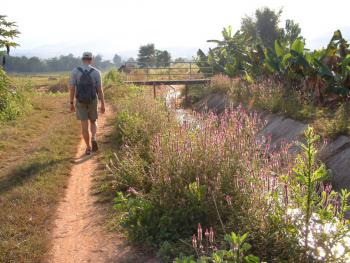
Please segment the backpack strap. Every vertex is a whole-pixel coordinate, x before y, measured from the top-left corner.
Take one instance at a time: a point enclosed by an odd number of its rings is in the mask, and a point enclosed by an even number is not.
[[[78,70],[83,74],[85,74],[84,70],[80,67],[77,67]]]
[[[87,75],[90,75],[94,70],[94,68],[91,68],[87,73]]]
[[[81,73],[85,75],[85,74],[90,75],[94,70],[94,68],[92,68],[88,71],[85,70],[85,72],[81,67],[77,67],[77,68]]]

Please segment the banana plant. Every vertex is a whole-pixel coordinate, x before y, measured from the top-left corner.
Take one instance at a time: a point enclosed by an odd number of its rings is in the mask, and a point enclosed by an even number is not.
[[[232,27],[228,26],[222,30],[223,40],[208,40],[209,43],[215,43],[217,46],[209,50],[208,55],[208,61],[213,64],[216,70],[229,76],[234,77],[242,75],[245,72],[247,65],[245,64],[250,62],[249,51],[247,48],[247,44],[249,40],[244,34],[239,31],[233,32]]]
[[[230,26],[222,30],[222,40],[209,40],[208,42],[217,44],[209,51],[207,56],[200,50],[198,53],[198,57],[207,61],[214,67],[214,73],[220,73],[225,74],[231,77],[240,77],[244,79],[249,83],[253,83],[255,78],[261,76],[272,77],[281,81],[285,84],[286,88],[296,88],[305,92],[307,96],[314,97],[315,103],[323,103],[327,101],[344,99],[350,96],[350,55],[349,44],[343,37],[339,30],[335,31],[329,43],[325,49],[316,50],[312,52],[305,48],[305,40],[301,38],[296,39],[292,43],[276,40],[273,48],[265,48],[260,45],[252,45],[251,39],[238,30],[234,34]]]

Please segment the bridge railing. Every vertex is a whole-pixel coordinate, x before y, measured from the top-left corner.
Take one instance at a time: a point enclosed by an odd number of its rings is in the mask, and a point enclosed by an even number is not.
[[[207,79],[213,76],[214,71],[212,65],[208,64],[208,62],[192,61],[187,62],[166,62],[162,63],[142,62],[126,62],[119,70],[124,73],[124,81],[141,81],[164,80],[194,80]]]

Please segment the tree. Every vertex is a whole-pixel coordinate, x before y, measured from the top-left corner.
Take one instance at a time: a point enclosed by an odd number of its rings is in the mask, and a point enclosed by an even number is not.
[[[0,56],[3,56],[3,60],[2,63],[4,66],[5,62],[5,54],[9,55],[10,49],[11,47],[15,47],[19,45],[17,43],[12,40],[17,37],[21,33],[17,30],[17,26],[15,22],[11,22],[7,21],[7,16],[1,15],[0,16]]]
[[[301,35],[301,29],[298,23],[297,23],[290,19],[287,19],[285,25],[285,27],[283,33],[283,40],[289,44],[290,45],[298,38],[302,38],[304,41],[304,39]]]
[[[282,32],[278,25],[280,21],[280,17],[282,13],[282,9],[278,10],[277,12],[269,8],[266,7],[261,9],[257,9],[255,14],[256,18],[256,25],[258,36],[262,42],[265,47],[273,48],[275,41],[279,39],[281,35]]]
[[[186,58],[179,57],[175,59],[174,62],[181,63],[182,62],[186,62]]]
[[[115,54],[113,58],[113,63],[114,63],[116,67],[120,67],[122,64],[122,60],[121,56],[120,56],[117,54]]]
[[[242,33],[251,39],[250,43],[253,45],[258,44],[263,44],[264,47],[273,48],[275,40],[279,39],[283,34],[283,29],[279,28],[280,17],[282,13],[282,9],[275,11],[267,7],[256,10],[253,17],[248,16],[244,17],[241,21],[241,29]]]
[[[171,56],[169,52],[165,50],[164,51],[158,50],[156,50],[155,53],[156,63],[157,61],[158,66],[169,66],[171,60]]]
[[[257,43],[258,35],[257,30],[256,23],[254,18],[249,16],[245,16],[245,17],[241,19],[241,31],[242,31],[244,35],[248,36],[250,39],[252,44],[256,44]]]
[[[45,71],[45,64],[37,57],[32,57],[27,61],[28,65],[29,72],[40,72]]]
[[[139,50],[138,55],[137,61],[140,67],[145,67],[147,63],[149,63],[151,64],[155,62],[155,48],[154,44],[148,44],[146,45],[140,46]]]
[[[9,72],[56,72],[69,71],[81,64],[81,57],[76,57],[72,54],[68,55],[61,55],[61,56],[43,60],[36,57],[32,57],[28,58],[24,56],[20,57],[11,56],[7,56],[6,65],[6,70]],[[108,60],[103,60],[101,56],[97,55],[94,61],[94,65],[101,70],[105,70],[113,67],[115,65]]]

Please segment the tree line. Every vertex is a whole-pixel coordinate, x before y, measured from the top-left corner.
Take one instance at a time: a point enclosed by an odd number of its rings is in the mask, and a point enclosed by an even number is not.
[[[6,56],[6,62],[3,68],[8,72],[28,73],[35,72],[52,72],[69,71],[78,66],[81,65],[81,57],[77,57],[72,54],[67,55],[63,55],[47,59],[41,59],[37,57],[29,57],[23,56],[19,57],[15,56]],[[121,56],[115,55],[112,63],[110,60],[104,60],[101,55],[94,56],[93,62],[94,66],[101,70],[107,70],[115,66],[119,67],[122,63]]]

